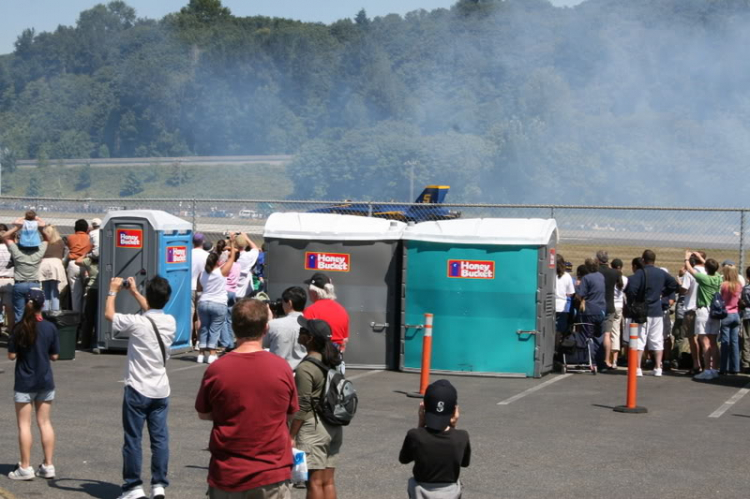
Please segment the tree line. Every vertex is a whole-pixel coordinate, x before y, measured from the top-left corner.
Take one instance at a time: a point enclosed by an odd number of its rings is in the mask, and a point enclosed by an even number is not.
[[[4,169],[12,170],[16,158],[73,158],[269,154],[295,154],[287,172],[294,184],[293,198],[408,199],[409,181],[452,184],[451,202],[606,204],[739,204],[745,179],[750,118],[747,62],[743,52],[749,37],[750,0],[589,0],[574,8],[556,8],[546,0],[459,0],[450,8],[371,18],[365,11],[330,24],[258,16],[237,17],[218,0],[190,0],[184,8],[159,20],[138,18],[135,9],[118,0],[82,11],[75,25],[40,34],[29,28],[19,35],[13,53],[0,57],[0,150]],[[724,182],[722,196],[692,178],[704,175],[719,181],[731,173],[733,182]],[[137,191],[135,177],[126,192]]]

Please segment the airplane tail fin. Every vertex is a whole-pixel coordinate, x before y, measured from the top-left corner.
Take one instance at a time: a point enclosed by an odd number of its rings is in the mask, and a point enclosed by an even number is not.
[[[425,188],[415,201],[415,203],[434,204],[439,204],[443,202],[451,186],[435,185],[431,185],[425,187]]]

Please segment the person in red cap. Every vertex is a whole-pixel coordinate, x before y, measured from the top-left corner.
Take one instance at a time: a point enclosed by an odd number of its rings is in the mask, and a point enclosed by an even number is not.
[[[303,315],[306,319],[320,319],[326,321],[330,327],[332,332],[331,342],[343,353],[349,338],[349,315],[345,308],[337,302],[334,286],[330,277],[322,273],[314,273],[311,278],[304,281],[308,286],[308,293],[312,304],[304,310]],[[340,366],[340,371],[344,373],[344,362]]]
[[[418,426],[407,433],[398,460],[403,464],[414,462],[413,475],[408,484],[409,499],[460,499],[462,492],[462,486],[459,480],[460,468],[469,466],[472,455],[468,431],[455,429],[459,418],[459,407],[457,403],[457,391],[449,381],[442,379],[429,385],[424,396],[424,401],[420,404]]]

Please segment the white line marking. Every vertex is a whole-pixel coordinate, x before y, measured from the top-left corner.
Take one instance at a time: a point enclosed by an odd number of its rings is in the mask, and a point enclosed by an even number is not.
[[[710,418],[718,418],[720,417],[735,404],[743,398],[750,390],[750,383],[748,383],[723,404],[718,409],[708,416]]]
[[[350,380],[354,380],[368,376],[384,372],[383,370],[374,370],[370,371],[355,375],[355,376],[349,377],[346,379]]]
[[[544,382],[507,399],[500,402],[496,405],[508,405],[513,402],[522,398],[529,394],[539,390],[551,384],[561,380],[573,375],[571,374],[563,374],[565,375],[560,375]]]
[[[189,366],[176,369],[167,372],[169,373],[173,373],[187,370],[201,367],[205,367],[208,365],[202,363],[200,364],[196,363],[196,364]]]

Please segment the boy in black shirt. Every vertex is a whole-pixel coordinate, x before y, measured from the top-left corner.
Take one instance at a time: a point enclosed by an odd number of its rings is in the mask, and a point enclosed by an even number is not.
[[[413,476],[409,481],[408,489],[409,499],[461,499],[462,488],[459,477],[461,467],[468,467],[470,463],[471,451],[468,431],[455,429],[459,416],[459,408],[457,404],[457,391],[448,380],[438,380],[427,387],[424,402],[420,404],[418,428],[413,429],[408,432],[399,455],[399,460],[403,465],[414,461]]]

